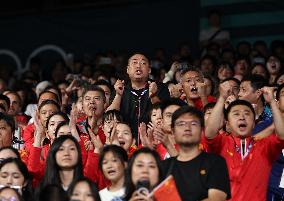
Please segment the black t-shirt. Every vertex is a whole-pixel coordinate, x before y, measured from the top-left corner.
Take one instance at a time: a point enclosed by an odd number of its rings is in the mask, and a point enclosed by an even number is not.
[[[172,174],[174,177],[179,194],[183,201],[195,201],[204,199],[208,197],[208,189],[217,189],[227,193],[227,199],[231,198],[230,197],[230,184],[228,172],[227,167],[225,160],[221,156],[209,153],[203,152],[195,158],[189,161],[185,162],[179,161],[175,158],[171,158],[163,161],[163,168],[165,176]]]
[[[149,120],[148,115],[149,111],[152,109],[152,105],[151,100],[149,97],[149,90],[147,84],[144,89],[136,90],[132,89],[131,85],[127,85],[124,90],[120,107],[120,111],[124,121],[128,122],[129,123],[137,143],[138,135],[138,124],[142,122],[148,123]],[[166,85],[162,83],[158,83],[157,85],[158,87],[158,91],[157,95],[161,101],[171,98],[168,89]]]

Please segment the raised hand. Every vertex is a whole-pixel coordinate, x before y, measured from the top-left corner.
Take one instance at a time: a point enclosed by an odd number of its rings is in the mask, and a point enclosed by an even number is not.
[[[72,136],[74,136],[79,142],[80,140],[79,134],[76,127],[76,125],[78,117],[78,111],[77,107],[75,103],[72,104],[72,109],[70,113],[70,117],[69,126],[70,127]]]
[[[228,81],[224,81],[226,82],[221,83],[219,86],[220,97],[224,99],[225,100],[231,95],[233,90],[232,91],[232,87]]]
[[[118,136],[116,131],[117,123],[114,123],[113,126],[110,137],[110,144],[114,144],[120,146],[119,139],[118,141]]]
[[[152,133],[147,133],[147,127],[145,123],[143,122],[142,122],[139,127],[139,135],[142,145],[149,148],[153,149],[154,148],[153,141],[153,137]]]
[[[41,143],[45,136],[44,128],[40,121],[39,115],[39,111],[37,109],[34,119],[34,124],[35,128],[34,137],[34,146],[37,147],[41,147]]]
[[[88,127],[89,136],[90,134],[91,141],[94,146],[94,152],[99,154],[102,150],[103,148],[103,144],[100,139],[98,135],[94,135],[96,134],[89,128]]]
[[[178,84],[172,86],[170,92],[171,97],[179,98],[182,94],[183,91],[182,86],[179,82]]]
[[[207,86],[204,82],[197,82],[196,84],[198,95],[201,97],[206,97],[207,96],[206,92]]]
[[[266,102],[270,104],[271,102],[271,101],[275,100],[274,95],[274,93],[275,87],[263,87],[261,90],[263,94],[263,96]]]
[[[120,80],[118,79],[115,84],[114,87],[115,90],[117,95],[118,95],[122,96],[123,94],[125,85],[124,84],[124,80]]]
[[[148,82],[149,84],[149,97],[151,98],[157,95],[158,89],[157,84],[154,82]]]

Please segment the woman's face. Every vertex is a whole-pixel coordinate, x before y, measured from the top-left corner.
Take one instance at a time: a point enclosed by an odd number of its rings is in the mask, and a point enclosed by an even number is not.
[[[58,129],[57,136],[58,137],[65,135],[72,135],[71,132],[71,130],[69,126],[67,125],[63,125],[65,126],[62,126]]]
[[[129,126],[125,124],[120,123],[118,124],[117,124],[116,128],[116,132],[118,139],[119,142],[121,147],[128,152],[130,148],[133,143],[133,139],[131,130]]]
[[[0,171],[0,185],[9,186],[24,186],[25,180],[24,176],[20,171],[15,163],[8,163],[2,167]]]
[[[133,182],[135,186],[139,180],[148,180],[150,183],[150,187],[152,188],[158,183],[159,179],[159,172],[157,164],[155,159],[151,154],[141,153],[135,159],[133,163],[131,177]]]
[[[47,135],[49,138],[50,139],[54,140],[55,136],[54,134],[57,126],[59,123],[64,121],[65,119],[60,115],[55,115],[51,117],[48,123],[47,128]]]
[[[118,181],[124,177],[124,171],[125,167],[123,163],[118,157],[113,154],[113,152],[107,152],[104,157],[103,161],[102,162],[102,167],[103,173],[106,178],[107,179],[113,183]]]
[[[15,191],[16,190],[14,190],[10,188],[5,188],[7,189],[2,190],[0,194],[0,200],[3,201],[1,200],[6,201],[6,200],[9,201],[19,201],[20,199],[18,195]]]
[[[95,201],[95,199],[92,194],[91,190],[88,183],[84,182],[85,181],[80,181],[82,182],[77,183],[75,187],[71,196],[71,200],[86,201]]]
[[[72,140],[68,139],[64,141],[55,155],[56,162],[61,169],[73,169],[74,167],[78,162],[78,152],[77,148],[75,144]]]
[[[277,57],[271,56],[270,56],[266,64],[267,70],[268,70],[270,75],[275,75],[280,71],[281,65],[279,59],[275,58]]]

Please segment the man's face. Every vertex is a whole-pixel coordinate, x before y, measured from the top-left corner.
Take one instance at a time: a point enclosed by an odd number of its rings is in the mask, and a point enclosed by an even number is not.
[[[163,119],[162,118],[164,129],[170,132],[171,131],[171,127],[172,115],[176,110],[180,108],[180,106],[176,105],[171,105],[166,108],[164,110],[162,115]]]
[[[182,86],[185,93],[187,97],[187,98],[194,99],[199,98],[199,97],[197,89],[197,82],[203,82],[203,79],[198,72],[194,71],[190,71],[186,73],[182,76]]]
[[[107,105],[109,105],[109,101],[111,94],[111,90],[105,85],[97,85],[101,88],[102,88],[105,93],[106,101]]]
[[[200,143],[201,137],[201,133],[202,129],[200,120],[195,116],[188,113],[181,115],[180,117],[176,119],[174,126],[173,131],[175,138],[176,143],[179,145],[188,146],[197,145]]]
[[[104,102],[102,94],[98,91],[89,91],[84,95],[83,100],[83,109],[86,115],[89,117],[95,116],[101,118],[104,112]]]
[[[233,95],[237,98],[240,91],[240,87],[238,83],[232,80],[230,80],[228,81],[230,85],[232,88],[232,95]]]
[[[249,81],[243,81],[240,86],[240,90],[238,94],[239,99],[243,100],[247,100],[248,101],[252,104],[256,104],[257,102],[258,97],[259,99],[259,95],[251,86],[251,82]]]
[[[228,120],[227,125],[230,129],[232,133],[238,136],[247,136],[251,135],[251,133],[255,125],[254,115],[250,108],[248,106],[244,105],[237,105],[232,107],[228,115]]]
[[[0,120],[0,147],[2,147],[11,146],[12,142],[12,138],[13,134],[11,127],[8,125],[6,121],[2,120]]]
[[[147,81],[149,75],[151,71],[148,60],[144,55],[138,54],[134,54],[129,60],[127,68],[127,74],[128,74],[131,81]]]
[[[58,112],[58,107],[57,109],[56,105],[52,104],[47,104],[43,106],[42,106],[40,110],[39,111],[39,118],[41,123],[44,127],[46,126],[46,122],[50,115],[54,114],[54,113]]]
[[[20,101],[19,97],[12,93],[8,93],[10,94],[7,94],[7,96],[10,100],[10,107],[8,111],[8,114],[14,116],[18,114],[19,112],[20,114],[21,108],[21,99]]]

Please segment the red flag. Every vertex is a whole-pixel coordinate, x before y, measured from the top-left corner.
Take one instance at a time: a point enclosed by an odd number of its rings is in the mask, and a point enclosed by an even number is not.
[[[153,195],[156,201],[182,201],[177,190],[177,188],[175,182],[175,181],[172,175],[169,175],[166,179],[159,184],[151,193],[150,195]]]

